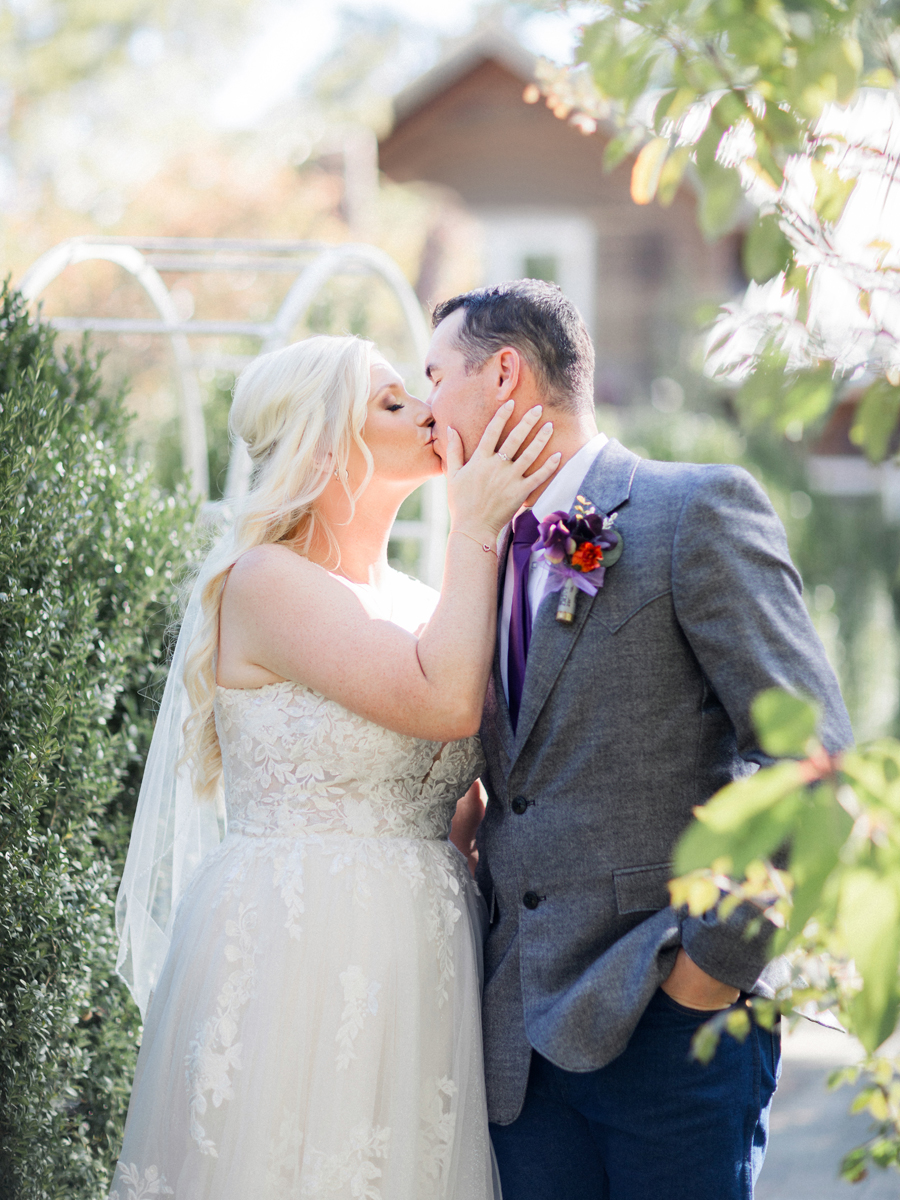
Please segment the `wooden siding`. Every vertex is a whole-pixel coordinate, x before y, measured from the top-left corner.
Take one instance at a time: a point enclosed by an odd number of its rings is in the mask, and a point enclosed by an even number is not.
[[[589,218],[598,230],[594,337],[598,356],[598,399],[617,403],[644,396],[654,376],[673,373],[684,356],[684,342],[694,328],[694,314],[699,301],[721,301],[740,287],[738,234],[709,246],[696,227],[695,196],[685,184],[670,208],[635,205],[629,196],[631,160],[607,174],[601,160],[607,137],[601,132],[587,136],[552,114],[542,101],[530,106],[521,99],[527,80],[496,59],[487,58],[406,113],[380,145],[380,168],[396,182],[427,181],[452,189],[476,215],[512,209],[575,211]]]

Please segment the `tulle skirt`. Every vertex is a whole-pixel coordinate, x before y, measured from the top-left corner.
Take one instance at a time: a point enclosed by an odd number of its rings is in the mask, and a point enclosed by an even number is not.
[[[480,950],[485,906],[457,851],[446,842],[390,837],[356,838],[340,834],[279,839],[232,832],[201,866],[178,910],[170,953],[148,1011],[122,1150],[110,1195],[119,1200],[173,1195],[178,1200],[351,1200],[497,1200],[499,1189],[488,1137],[480,1029]]]

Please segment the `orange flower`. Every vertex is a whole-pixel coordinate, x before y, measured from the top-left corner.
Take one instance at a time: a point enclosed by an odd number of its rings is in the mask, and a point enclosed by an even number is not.
[[[584,541],[578,545],[571,559],[571,565],[584,573],[591,572],[602,563],[603,553],[600,547],[588,541]]]

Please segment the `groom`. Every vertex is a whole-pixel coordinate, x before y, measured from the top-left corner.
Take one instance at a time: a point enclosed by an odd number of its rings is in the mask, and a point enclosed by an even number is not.
[[[500,544],[499,637],[482,727],[489,804],[479,835],[479,881],[489,906],[483,1021],[491,1131],[507,1200],[749,1200],[765,1149],[768,1110],[778,1074],[778,1036],[755,1026],[743,1044],[727,1036],[708,1067],[690,1059],[690,1037],[712,1011],[745,1003],[748,992],[772,996],[778,969],[766,965],[767,931],[746,933],[756,909],[739,908],[728,921],[688,916],[667,903],[673,850],[696,805],[766,760],[755,740],[749,709],[756,693],[773,685],[815,698],[822,710],[820,735],[831,752],[850,744],[852,734],[836,681],[805,609],[782,527],[759,485],[741,468],[644,461],[596,430],[593,405],[593,348],[579,313],[554,285],[525,280],[467,293],[438,306],[427,362],[438,453],[444,452],[447,425],[459,431],[468,458],[495,410],[510,397],[517,401],[510,426],[537,402],[555,427],[545,454],[563,452],[559,472],[531,497]],[[625,547],[594,598],[578,592],[573,623],[556,621],[559,594],[546,591],[548,566],[532,550],[539,521],[555,510],[571,511],[579,496],[615,519]]]

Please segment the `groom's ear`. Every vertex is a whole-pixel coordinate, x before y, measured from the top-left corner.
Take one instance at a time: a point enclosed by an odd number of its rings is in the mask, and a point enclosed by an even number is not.
[[[497,392],[497,408],[513,395],[520,382],[523,363],[519,351],[509,345],[500,349],[494,356],[493,382]]]

